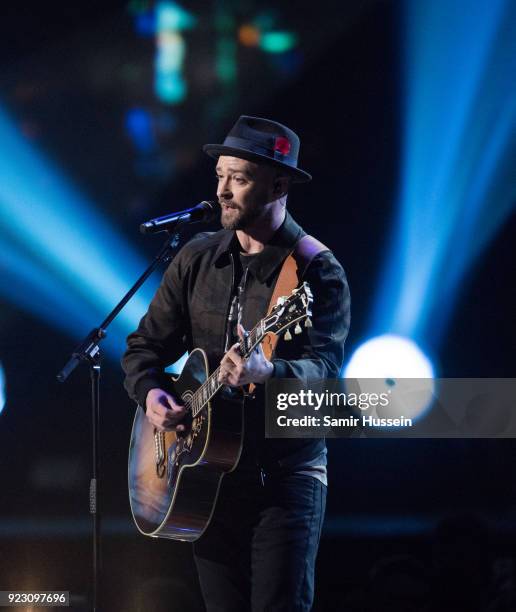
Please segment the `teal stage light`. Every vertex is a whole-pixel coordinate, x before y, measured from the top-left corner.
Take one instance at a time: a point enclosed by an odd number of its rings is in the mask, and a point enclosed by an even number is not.
[[[174,2],[163,0],[156,5],[155,12],[157,49],[155,63],[155,94],[161,102],[172,105],[182,102],[187,96],[187,84],[183,72],[184,62],[186,51],[186,43],[181,31],[192,28],[196,23],[196,18]]]
[[[184,9],[177,3],[170,0],[162,0],[156,4],[156,23],[157,31],[174,31],[190,29],[195,26],[197,19],[189,12]]]
[[[285,31],[277,31],[275,32],[266,32],[262,34],[260,41],[260,47],[265,51],[272,53],[284,53],[294,48],[297,43],[297,37],[294,33]]]

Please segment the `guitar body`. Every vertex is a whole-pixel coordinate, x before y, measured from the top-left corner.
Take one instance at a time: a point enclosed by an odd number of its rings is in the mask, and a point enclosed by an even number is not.
[[[142,407],[138,407],[134,420],[129,451],[128,478],[131,510],[138,529],[145,535],[187,541],[196,541],[208,525],[214,509],[222,476],[236,467],[242,449],[243,427],[243,402],[240,394],[238,400],[227,400],[223,402],[215,396],[203,406],[197,414],[186,421],[187,427],[185,432],[157,432],[147,419]],[[195,349],[189,356],[180,376],[173,379],[175,392],[186,404],[207,380],[209,375],[207,359],[203,350]]]
[[[175,394],[184,402],[187,416],[182,422],[187,426],[184,432],[159,432],[149,423],[142,408],[138,406],[130,440],[128,474],[130,504],[134,521],[143,535],[189,541],[196,541],[208,526],[214,509],[223,475],[236,467],[242,451],[243,437],[243,397],[242,390],[225,387],[218,382],[218,368],[210,375],[205,351],[196,349],[191,352],[180,376],[173,377]],[[310,327],[312,295],[308,285],[305,281],[288,296],[278,298],[277,305],[240,341],[239,352],[245,360],[269,333],[279,335],[295,325],[294,334],[303,332],[298,322],[305,320],[305,326]]]

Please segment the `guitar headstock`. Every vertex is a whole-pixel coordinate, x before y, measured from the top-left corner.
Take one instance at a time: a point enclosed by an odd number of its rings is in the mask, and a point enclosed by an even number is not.
[[[305,327],[311,327],[310,315],[313,298],[310,288],[307,282],[305,282],[297,288],[293,290],[290,296],[283,296],[278,299],[276,306],[272,309],[271,313],[262,320],[262,329],[263,333],[272,332],[279,335],[285,332],[285,340],[290,340],[292,337],[290,333],[289,328],[295,324],[294,333],[299,335],[302,331],[300,321],[305,320]]]

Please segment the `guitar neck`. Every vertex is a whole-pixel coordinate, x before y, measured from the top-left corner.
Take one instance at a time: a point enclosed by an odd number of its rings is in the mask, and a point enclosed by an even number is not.
[[[220,365],[198,389],[191,398],[191,406],[192,416],[194,419],[206,404],[220,389],[224,385],[219,382],[218,378]],[[239,344],[240,354],[246,359],[254,349],[261,341],[266,334],[263,330],[263,318],[247,335],[245,338],[240,340]]]
[[[287,329],[297,323],[294,334],[302,333],[298,322],[306,318],[305,326],[310,328],[311,305],[313,298],[308,283],[304,282],[299,288],[293,290],[290,296],[278,298],[278,302],[266,316],[260,320],[246,336],[239,341],[240,354],[246,359],[258,344],[262,341],[267,334],[271,332],[278,335],[287,330],[286,340],[292,339]],[[218,380],[220,368],[219,366],[198,389],[191,398],[191,410],[194,418],[223,385]]]

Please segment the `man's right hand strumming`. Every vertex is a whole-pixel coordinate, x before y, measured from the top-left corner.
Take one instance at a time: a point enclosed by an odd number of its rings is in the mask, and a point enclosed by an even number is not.
[[[154,388],[149,391],[146,398],[146,416],[150,423],[159,431],[176,431],[180,432],[185,430],[185,425],[180,423],[186,414],[186,410],[184,406],[177,401],[174,397],[165,391],[159,388]]]

